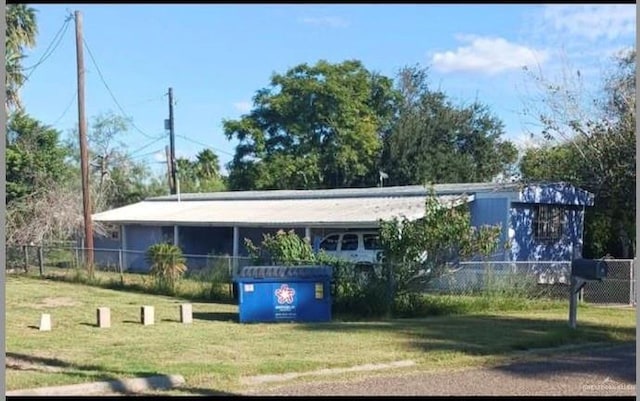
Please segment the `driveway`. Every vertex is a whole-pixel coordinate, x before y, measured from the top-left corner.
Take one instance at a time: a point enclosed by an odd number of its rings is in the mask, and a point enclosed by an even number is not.
[[[602,396],[635,396],[636,362],[636,344],[577,351],[556,356],[551,355],[528,362],[516,362],[506,365],[494,367],[473,368],[451,372],[398,374],[371,377],[354,381],[327,380],[293,385],[285,385],[264,390],[255,389],[244,393],[248,395],[354,395],[373,396],[414,395],[431,396],[454,395],[458,396],[479,395],[495,396],[500,395],[521,396],[525,395]]]

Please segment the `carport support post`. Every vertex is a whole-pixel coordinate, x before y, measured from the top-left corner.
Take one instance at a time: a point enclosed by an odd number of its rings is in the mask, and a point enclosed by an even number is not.
[[[235,273],[237,270],[238,265],[239,249],[239,227],[234,225],[233,230],[233,272]]]
[[[122,262],[121,271],[126,270],[128,269],[127,260],[127,249],[126,232],[126,228],[124,224],[120,226],[120,236],[122,256]]]
[[[576,327],[577,314],[578,294],[583,287],[586,283],[586,281],[572,275],[571,277],[570,294],[569,317],[569,324],[571,328],[575,329]]]

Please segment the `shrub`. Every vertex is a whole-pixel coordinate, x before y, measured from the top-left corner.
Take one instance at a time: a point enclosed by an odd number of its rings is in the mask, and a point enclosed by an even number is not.
[[[177,282],[187,269],[182,251],[179,247],[171,244],[161,243],[149,247],[146,254],[147,260],[151,265],[150,275],[154,278],[154,283],[157,290],[171,294],[175,294],[175,287]]]

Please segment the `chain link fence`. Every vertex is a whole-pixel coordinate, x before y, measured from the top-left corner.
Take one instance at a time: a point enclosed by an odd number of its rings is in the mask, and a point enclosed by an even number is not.
[[[570,280],[571,262],[536,261],[532,262],[463,262],[450,266],[446,273],[430,282],[424,290],[430,293],[472,295],[490,292],[556,299],[568,299]],[[87,249],[75,247],[43,246],[6,247],[6,268],[8,273],[36,272],[41,275],[55,275],[66,276],[76,274],[84,268]],[[601,281],[590,282],[581,290],[580,299],[584,302],[598,304],[636,305],[637,299],[636,275],[633,260],[609,259],[607,263],[609,268],[608,277]],[[231,293],[233,276],[241,269],[252,264],[251,258],[211,255],[195,255],[185,254],[184,258],[187,269],[184,278],[195,282],[206,283],[216,282],[227,283]],[[129,277],[145,276],[149,269],[146,253],[141,251],[126,251],[118,249],[94,249],[94,271],[102,273],[105,280],[124,282]],[[380,266],[374,266],[374,271],[380,270]]]

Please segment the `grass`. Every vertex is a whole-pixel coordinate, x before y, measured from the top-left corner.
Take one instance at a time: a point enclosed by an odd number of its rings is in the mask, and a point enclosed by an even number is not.
[[[193,302],[194,323],[188,326],[178,323],[179,306],[186,299],[121,291],[23,276],[8,276],[6,282],[6,351],[8,360],[24,364],[20,369],[12,365],[6,369],[6,382],[8,390],[157,374],[180,374],[186,378],[186,388],[172,392],[180,394],[215,392],[237,393],[244,389],[238,380],[244,376],[303,371],[406,360],[416,360],[416,369],[448,369],[494,363],[514,355],[519,351],[569,344],[630,342],[635,340],[635,310],[581,307],[578,312],[578,330],[570,330],[567,325],[567,309],[553,304],[534,309],[494,313],[476,309],[462,315],[363,322],[336,321],[318,324],[237,324],[237,306],[227,303]],[[104,329],[95,328],[96,307],[111,307],[112,328]],[[143,326],[139,324],[140,305],[155,305],[155,326]],[[36,327],[41,313],[51,313],[53,324],[52,332],[39,332]],[[452,299],[447,299],[446,305],[456,305]],[[54,367],[56,371],[45,371],[45,366]],[[460,304],[473,304],[469,298]]]
[[[92,279],[84,269],[59,269],[48,267],[45,271],[45,278],[52,280],[80,284],[85,284],[101,288],[119,290],[125,290],[129,292],[136,292],[145,294],[168,295],[154,286],[153,277],[147,274],[126,273],[121,276],[119,273],[106,271],[95,271]],[[219,280],[212,284],[211,275],[196,275],[188,274],[177,283],[174,295],[181,298],[194,301],[207,301],[214,300],[228,303],[232,301],[230,284]],[[30,275],[36,277],[38,273],[34,272]]]

